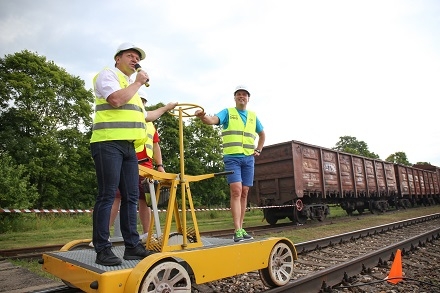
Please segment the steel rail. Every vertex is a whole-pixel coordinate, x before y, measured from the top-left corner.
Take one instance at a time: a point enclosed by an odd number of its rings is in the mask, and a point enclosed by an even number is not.
[[[347,274],[356,275],[369,268],[377,266],[381,260],[387,260],[391,259],[398,248],[403,251],[412,249],[431,240],[440,238],[440,227],[407,239],[369,253],[340,264],[321,270],[314,274],[308,275],[292,281],[285,286],[267,290],[265,293],[307,292],[330,292],[331,287],[335,286],[341,283]],[[359,238],[377,233],[381,231],[386,231],[438,218],[440,214],[434,214],[423,217],[415,218],[404,221],[389,224],[339,235],[305,243],[300,243],[296,245],[298,252],[303,253],[314,249],[331,245],[331,243],[336,243]]]

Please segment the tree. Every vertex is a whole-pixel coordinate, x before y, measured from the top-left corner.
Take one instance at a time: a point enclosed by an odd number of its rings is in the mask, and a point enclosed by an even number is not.
[[[29,176],[26,172],[26,168],[22,165],[18,165],[14,163],[12,158],[6,153],[0,153],[0,165],[2,166],[0,169],[0,207],[7,208],[16,208],[20,209],[25,208],[30,208],[38,197],[37,189],[29,183]]]
[[[379,159],[378,155],[368,150],[368,145],[363,141],[358,141],[355,137],[349,136],[343,136],[338,139],[340,139],[332,149],[335,150],[362,156],[375,159]]]
[[[412,166],[412,164],[408,161],[407,156],[405,152],[397,152],[393,154],[392,154],[387,157],[385,161],[408,166]]]
[[[185,157],[188,164],[188,171],[194,175],[218,173],[224,171],[224,165],[222,157],[221,127],[217,126],[212,126],[202,123],[200,119],[192,119],[184,132],[188,143],[185,152]],[[229,188],[225,176],[219,176],[193,183],[194,193],[201,204],[209,206],[214,205],[227,205],[229,201]]]
[[[427,165],[431,166],[433,165],[429,162],[418,162],[415,164],[413,165]]]
[[[38,192],[38,197],[35,203],[37,208],[68,208],[89,207],[93,204],[96,191],[93,163],[89,150],[89,145],[93,96],[93,92],[85,90],[85,84],[80,78],[71,75],[44,57],[26,50],[12,55],[6,55],[4,59],[0,59],[0,152],[8,152],[16,166],[23,166],[23,172],[29,175],[30,186],[35,187]]]

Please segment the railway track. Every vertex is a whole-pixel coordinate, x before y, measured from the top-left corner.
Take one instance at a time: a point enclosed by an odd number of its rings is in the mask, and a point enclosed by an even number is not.
[[[440,214],[417,218],[362,230],[308,242],[295,244],[299,255],[293,274],[293,278],[290,283],[285,286],[265,291],[269,293],[294,292],[308,292],[312,293],[327,292],[344,292],[340,285],[343,284],[347,287],[358,287],[349,284],[353,277],[362,274],[366,275],[376,267],[385,267],[387,271],[392,260],[399,249],[404,255],[416,251],[418,247],[424,247],[428,243],[436,241],[436,249],[431,256],[439,262],[440,258],[439,240],[440,236]],[[436,283],[429,292],[440,292],[440,284]],[[372,290],[363,292],[381,292]],[[387,278],[386,273],[381,279]],[[371,276],[371,280],[378,277]]]
[[[24,259],[33,260],[41,258],[42,253],[56,251],[65,245],[63,244],[54,244],[56,245],[51,245],[31,247],[0,250],[0,259]],[[268,234],[275,234],[283,231],[287,229],[291,230],[306,227],[303,225],[297,225],[290,223],[283,223],[275,225],[265,225],[250,227],[246,227],[246,231],[254,236],[260,236]],[[224,238],[232,237],[233,233],[233,229],[224,229],[218,230],[200,232],[200,236]],[[325,221],[312,221],[306,225],[311,228],[319,226],[323,226],[346,221],[354,216],[344,216],[342,217],[332,218]],[[370,214],[363,214],[362,217],[373,217],[376,215]],[[392,213],[396,210],[391,210],[386,213]],[[117,240],[114,244],[118,244]]]
[[[0,250],[0,258],[7,259],[29,259],[39,259],[43,253],[48,252],[57,251],[61,249],[65,244],[58,244],[56,245],[52,245],[42,246],[23,248]],[[295,229],[296,226],[294,226],[290,223],[285,223],[274,226],[270,226],[266,225],[250,227],[246,228],[249,233],[255,236],[259,236],[272,233],[277,233],[282,231],[286,229]],[[227,238],[232,237],[233,233],[233,229],[224,229],[222,230],[208,231],[199,233],[201,236],[223,238]],[[122,244],[122,241],[116,241],[112,244],[117,245]]]
[[[440,213],[412,219],[334,236],[296,244],[296,247],[299,257],[295,264],[291,282],[282,287],[268,290],[263,285],[257,286],[264,289],[250,291],[242,286],[240,290],[227,289],[228,280],[219,280],[199,287],[195,286],[192,292],[295,292],[377,292],[373,290],[367,291],[351,291],[347,289],[336,289],[342,285],[349,286],[358,286],[355,281],[361,279],[360,274],[364,278],[378,280],[386,277],[393,257],[397,249],[401,249],[405,260],[420,246],[426,246],[430,243],[436,241],[439,248],[440,230]],[[274,229],[282,229],[282,227],[271,227],[267,231],[268,225],[248,230],[255,235],[269,233],[273,233]],[[42,290],[34,293],[53,292],[82,292],[62,285],[61,287]],[[245,284],[261,282],[257,273],[250,272],[246,277]],[[230,230],[205,232],[210,236],[230,235]],[[439,250],[431,252],[431,258],[440,264]],[[370,271],[376,272],[381,268],[382,272],[380,278],[373,274],[368,275]],[[427,292],[437,292],[435,285]],[[219,286],[227,291],[216,290]]]

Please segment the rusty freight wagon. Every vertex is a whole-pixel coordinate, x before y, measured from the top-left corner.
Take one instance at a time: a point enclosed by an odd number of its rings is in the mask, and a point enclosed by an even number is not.
[[[398,193],[394,165],[392,163],[341,152],[296,141],[289,141],[282,143],[266,146],[260,156],[256,157],[255,166],[254,186],[249,191],[249,202],[262,207],[267,222],[272,225],[280,219],[289,218],[292,222],[305,223],[309,218],[322,221],[329,213],[328,203],[340,204],[349,215],[354,211],[362,213],[366,210],[373,212],[386,210]]]
[[[411,167],[396,164],[395,166],[401,197],[401,199],[406,206],[427,205],[433,205],[439,202],[440,190],[440,168],[432,165],[416,164]]]

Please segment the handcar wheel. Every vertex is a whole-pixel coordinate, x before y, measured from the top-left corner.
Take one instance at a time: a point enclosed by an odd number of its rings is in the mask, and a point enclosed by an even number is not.
[[[293,270],[293,260],[294,262],[293,254],[289,246],[282,242],[278,242],[273,248],[270,254],[268,266],[269,267],[259,270],[259,274],[262,281],[265,286],[270,287],[275,287],[282,286],[286,284],[290,281]]]
[[[168,244],[171,245],[176,245],[183,244],[183,234],[178,232],[173,232],[169,234]],[[188,235],[187,240],[190,243],[195,243],[196,241],[195,237],[189,236]]]
[[[148,272],[141,284],[139,293],[172,292],[191,293],[191,282],[190,277],[188,273],[183,266],[176,262],[166,261],[168,262],[163,262],[156,265]]]

